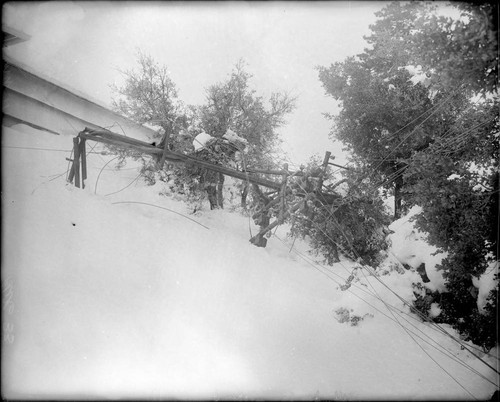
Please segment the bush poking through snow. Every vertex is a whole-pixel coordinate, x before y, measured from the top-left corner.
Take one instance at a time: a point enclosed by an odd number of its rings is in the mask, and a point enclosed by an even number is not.
[[[413,292],[415,299],[413,303],[413,307],[419,312],[423,314],[423,316],[427,316],[434,319],[434,321],[439,322],[437,318],[437,314],[438,308],[436,308],[436,305],[440,305],[436,301],[440,300],[438,291],[433,291],[425,287],[420,283],[412,283],[414,290]]]
[[[340,307],[334,311],[335,315],[335,319],[340,323],[349,323],[351,327],[352,326],[356,326],[367,317],[373,317],[373,315],[368,313],[361,316],[354,314],[352,309],[350,310],[346,308],[342,307]]]

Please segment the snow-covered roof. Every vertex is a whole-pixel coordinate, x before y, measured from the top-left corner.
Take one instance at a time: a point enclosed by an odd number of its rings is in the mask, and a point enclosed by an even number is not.
[[[193,141],[193,145],[196,152],[197,151],[205,147],[208,141],[215,138],[205,132],[202,132],[195,137]]]

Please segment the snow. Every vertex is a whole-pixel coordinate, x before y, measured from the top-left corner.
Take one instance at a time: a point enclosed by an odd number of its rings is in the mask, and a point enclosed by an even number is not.
[[[393,233],[388,237],[391,242],[390,254],[395,258],[397,262],[409,265],[411,268],[416,269],[423,263],[425,264],[425,270],[430,282],[424,284],[424,286],[433,291],[437,290],[441,292],[446,289],[445,279],[440,271],[436,270],[436,266],[441,263],[442,259],[446,257],[447,253],[437,253],[437,248],[425,242],[425,234],[419,231],[414,225],[413,218],[423,210],[420,207],[416,206],[411,209],[407,215],[391,224],[389,228]],[[477,304],[479,310],[483,311],[488,296],[491,290],[495,288],[498,281],[495,276],[498,272],[498,262],[491,262],[484,274],[479,277],[479,278],[472,276],[473,285],[478,289]],[[440,312],[439,305],[431,306],[431,316],[436,317]],[[457,179],[452,175],[447,180]]]
[[[413,217],[421,212],[421,208],[417,206],[411,208],[407,215],[393,222],[388,228],[395,233],[388,235],[392,245],[391,253],[399,262],[408,265],[416,270],[423,262],[425,265],[425,270],[430,281],[424,285],[434,291],[436,290],[445,291],[445,280],[441,272],[436,269],[436,266],[441,263],[442,259],[446,257],[446,253],[437,253],[437,248],[429,244],[425,240],[425,234],[419,231],[414,225]]]
[[[227,140],[237,144],[241,144],[243,148],[241,150],[244,154],[247,150],[248,141],[242,137],[238,136],[233,130],[228,129],[222,137]],[[211,140],[215,138],[205,132],[202,132],[196,136],[193,141],[193,145],[196,151],[203,149],[207,144]]]
[[[430,317],[434,318],[440,315],[441,311],[442,311],[438,303],[432,303],[430,309],[429,313]]]
[[[421,65],[416,66],[410,65],[404,67],[400,67],[400,69],[403,68],[407,70],[412,76],[409,80],[414,84],[412,85],[416,85],[419,83],[426,87],[430,85],[431,81],[423,70]]]
[[[187,399],[254,398],[295,399],[452,399],[489,398],[496,386],[470,371],[467,365],[495,384],[496,374],[451,339],[411,314],[409,308],[393,292],[410,302],[413,297],[411,283],[419,279],[417,272],[393,270],[388,260],[381,276],[372,275],[345,258],[331,268],[307,253],[308,244],[286,238],[287,227],[280,226],[265,248],[256,248],[247,241],[258,229],[249,218],[230,210],[205,210],[189,216],[187,204],[159,194],[163,185],[147,186],[136,178],[141,167],[131,161],[120,170],[110,161],[114,156],[101,153],[103,147],[88,141],[88,179],[84,190],[65,183],[72,140],[21,126],[2,129],[3,217],[2,293],[3,307],[2,390],[6,398],[164,398]],[[422,239],[415,236],[411,245],[394,236],[392,252],[407,261],[428,261]],[[339,290],[352,272],[354,278],[348,291]],[[407,230],[401,221],[392,228],[402,236]],[[346,312],[347,321],[339,322],[337,311]],[[480,355],[491,364],[496,364],[495,356]],[[147,203],[171,210],[160,209],[137,202]]]
[[[490,160],[490,164],[486,166],[482,166],[477,164],[474,162],[470,162],[467,167],[469,171],[476,174],[481,177],[487,177],[491,175],[495,170],[495,160]]]
[[[499,279],[494,277],[498,274],[498,262],[491,262],[483,275],[482,274],[479,278],[472,276],[472,280],[473,284],[478,290],[477,300],[477,304],[479,311],[484,311],[484,308],[487,302],[487,298],[491,290],[495,289]]]
[[[454,180],[461,179],[461,176],[457,174],[450,174],[452,175],[448,176],[447,180],[450,181]]]
[[[142,125],[152,130],[157,132],[158,134],[163,135],[165,132],[165,130],[159,125],[152,123],[146,123],[148,122],[142,124]]]
[[[196,152],[197,151],[205,147],[208,141],[209,141],[214,138],[210,135],[204,132],[202,132],[196,136],[193,141],[193,145]]]
[[[224,135],[223,136],[223,137],[232,142],[240,143],[244,144],[248,144],[248,141],[242,137],[241,137],[236,133],[233,131],[229,129],[228,129]]]

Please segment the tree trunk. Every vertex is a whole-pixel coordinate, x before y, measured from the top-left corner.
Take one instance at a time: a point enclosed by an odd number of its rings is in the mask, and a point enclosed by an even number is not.
[[[246,209],[247,204],[248,188],[248,183],[246,182],[243,183],[243,188],[241,192],[241,207]]]
[[[254,184],[252,187],[255,193],[258,198],[258,205],[260,205],[259,212],[253,215],[254,222],[259,225],[261,231],[269,226],[270,222],[270,217],[268,214],[268,210],[265,206],[269,207],[270,199],[264,195],[258,186]],[[251,240],[253,244],[259,247],[266,247],[267,243],[267,238],[265,237],[265,233],[261,234],[258,234]]]
[[[219,208],[223,209],[223,195],[224,179],[225,179],[223,174],[222,173],[218,173],[217,192],[217,204]]]
[[[211,184],[209,185],[207,185],[206,190],[207,192],[211,210],[216,209],[218,208],[217,193],[217,189],[215,185]]]
[[[261,247],[265,248],[267,244],[267,239],[264,234],[259,234],[255,236],[255,238],[253,244],[257,246],[257,247]],[[261,230],[269,226],[270,222],[270,217],[266,214],[264,214],[261,219],[260,227],[260,231]]]
[[[394,194],[394,218],[395,220],[400,218],[401,216],[402,200],[401,192],[402,184],[398,179],[395,183]]]

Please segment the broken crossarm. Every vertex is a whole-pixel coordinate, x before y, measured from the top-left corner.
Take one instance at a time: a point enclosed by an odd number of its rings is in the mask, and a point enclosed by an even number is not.
[[[72,162],[67,181],[71,183],[74,181],[76,187],[80,188],[85,188],[85,181],[87,178],[86,148],[86,141],[84,138],[75,137],[73,140],[73,159],[67,159]]]

